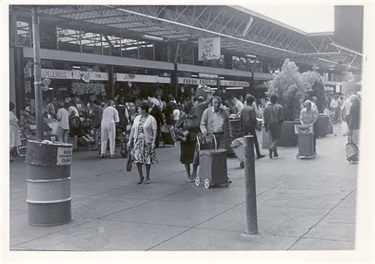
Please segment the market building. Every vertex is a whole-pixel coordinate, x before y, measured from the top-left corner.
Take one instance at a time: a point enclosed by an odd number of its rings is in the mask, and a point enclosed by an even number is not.
[[[42,78],[51,80],[49,87],[43,96],[53,97],[79,95],[94,98],[99,95],[106,95],[112,97],[117,94],[122,94],[129,99],[137,93],[141,96],[149,96],[156,93],[162,96],[172,94],[178,97],[190,92],[196,88],[199,83],[215,88],[225,87],[236,95],[250,93],[262,98],[267,89],[264,83],[272,78],[272,73],[278,70],[283,60],[288,57],[304,69],[316,69],[325,76],[326,82],[335,82],[335,92],[340,90],[341,76],[343,71],[350,71],[359,74],[361,70],[361,56],[350,50],[334,44],[334,32],[308,34],[242,7],[234,6],[149,6],[43,5],[38,7],[42,72]],[[10,5],[10,100],[15,101],[17,106],[17,112],[24,107],[24,98],[33,97],[33,63],[32,6],[24,5]]]

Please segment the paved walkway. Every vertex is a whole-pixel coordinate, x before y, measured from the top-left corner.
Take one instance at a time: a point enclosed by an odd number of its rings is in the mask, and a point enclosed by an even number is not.
[[[246,229],[244,170],[239,167],[239,161],[235,158],[227,158],[228,174],[233,182],[230,186],[206,189],[202,186],[198,187],[185,182],[184,168],[179,162],[179,147],[167,146],[157,149],[159,164],[152,167],[151,185],[137,185],[138,176],[135,168],[130,172],[125,171],[125,159],[97,159],[97,152],[84,151],[73,153],[73,163],[71,167],[72,222],[64,225],[49,227],[37,227],[29,225],[26,198],[26,165],[20,160],[10,165],[10,247],[12,251],[49,250],[90,251],[246,251],[271,250],[291,251],[306,250],[351,250],[355,248],[357,165],[345,161],[345,148],[346,138],[338,134],[339,127],[335,127],[337,137],[332,134],[317,140],[318,156],[314,159],[296,160],[297,147],[279,147],[280,157],[271,160],[267,157],[256,161],[257,214],[259,234],[249,237],[240,236]],[[268,151],[263,149],[264,155]]]

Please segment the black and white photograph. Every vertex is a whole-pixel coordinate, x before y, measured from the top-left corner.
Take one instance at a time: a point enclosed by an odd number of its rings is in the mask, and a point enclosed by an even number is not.
[[[2,110],[5,142],[2,158],[4,169],[1,190],[2,263],[107,262],[145,263],[249,263],[256,260],[281,263],[300,262],[372,263],[374,259],[373,112],[373,1],[287,2],[190,2],[160,3],[125,1],[91,1],[41,2],[8,0],[1,3],[2,25],[2,104],[4,108],[9,104],[9,125],[5,126],[6,110]]]

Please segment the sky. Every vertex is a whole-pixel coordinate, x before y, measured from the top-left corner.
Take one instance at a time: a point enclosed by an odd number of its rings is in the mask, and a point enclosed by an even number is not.
[[[256,5],[242,5],[241,6],[258,13],[303,31],[307,33],[328,32],[334,32],[334,5],[302,5],[298,6],[294,5],[293,6],[283,5],[278,6],[276,5]]]

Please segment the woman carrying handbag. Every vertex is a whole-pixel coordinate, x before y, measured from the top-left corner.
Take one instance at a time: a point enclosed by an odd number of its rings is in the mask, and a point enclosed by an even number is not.
[[[180,135],[182,136],[175,138],[180,140],[180,162],[185,165],[186,173],[186,181],[190,183],[190,182],[194,182],[196,175],[198,165],[193,162],[194,155],[196,147],[196,137],[200,130],[200,126],[198,118],[195,114],[193,102],[189,101],[184,106],[184,111],[181,115],[175,126],[175,131],[176,135]],[[193,163],[193,170],[191,175],[190,164]]]

